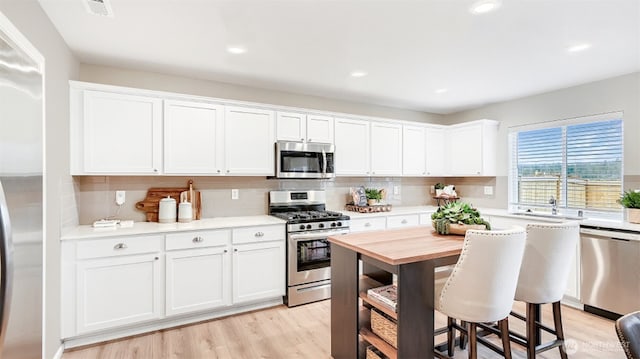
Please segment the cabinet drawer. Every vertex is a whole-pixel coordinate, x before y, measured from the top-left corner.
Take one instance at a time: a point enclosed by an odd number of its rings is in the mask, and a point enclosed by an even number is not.
[[[387,228],[396,228],[410,226],[414,226],[419,225],[419,217],[416,213],[411,215],[405,215],[387,216]]]
[[[422,225],[427,225],[431,226],[432,225],[432,221],[431,217],[432,213],[421,213],[423,214],[419,214],[419,224]]]
[[[241,243],[261,242],[279,240],[285,240],[285,225],[276,225],[274,226],[261,226],[249,227],[233,229],[233,234],[232,236],[234,244]]]
[[[214,231],[209,231],[191,232],[168,234],[166,236],[166,250],[188,249],[195,248],[202,248],[219,246],[223,246],[229,244],[231,234],[231,230],[218,230]]]
[[[361,232],[377,230],[382,230],[386,229],[386,217],[372,217],[370,218],[351,219],[350,224],[350,232]]]
[[[78,259],[82,259],[106,257],[150,253],[159,252],[163,250],[163,240],[164,236],[159,235],[153,236],[131,237],[108,238],[108,239],[87,240],[79,241],[77,245],[77,251],[76,255]]]

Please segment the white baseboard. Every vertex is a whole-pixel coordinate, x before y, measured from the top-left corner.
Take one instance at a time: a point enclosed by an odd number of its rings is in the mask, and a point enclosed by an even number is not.
[[[58,349],[52,358],[53,359],[62,359],[63,353],[65,348],[63,343],[61,343]]]
[[[162,319],[133,326],[116,328],[79,336],[63,339],[64,349],[72,348],[122,338],[188,324],[200,322],[250,311],[262,309],[283,304],[282,297],[268,301],[241,306],[237,306],[224,310],[220,310],[213,312],[198,313],[193,315],[182,316]],[[54,359],[61,359],[57,357]]]

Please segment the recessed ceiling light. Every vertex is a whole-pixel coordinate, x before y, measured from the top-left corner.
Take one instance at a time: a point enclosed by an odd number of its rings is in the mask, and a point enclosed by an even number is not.
[[[246,52],[247,51],[244,47],[238,46],[231,46],[227,47],[227,52],[231,53],[232,54],[242,54]]]
[[[567,50],[569,52],[578,52],[586,50],[590,48],[591,46],[591,44],[587,43],[581,43],[583,44],[579,44],[568,47]]]
[[[354,71],[352,72],[351,72],[350,76],[355,77],[357,78],[366,76],[367,74],[367,72],[361,71]]]
[[[440,94],[442,94],[448,92],[448,89],[446,88],[442,88],[435,90],[435,93]]]
[[[473,14],[484,14],[495,10],[499,8],[501,4],[502,3],[498,0],[480,0],[472,5],[469,9],[469,11]]]

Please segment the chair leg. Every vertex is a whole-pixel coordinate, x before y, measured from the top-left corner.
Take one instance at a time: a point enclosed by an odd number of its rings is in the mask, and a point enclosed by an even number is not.
[[[464,332],[460,332],[460,337],[459,346],[461,350],[462,350],[466,349],[467,337],[466,333]],[[466,328],[467,326],[467,322],[463,321],[461,321],[461,326]]]
[[[454,355],[455,337],[455,329],[453,326],[455,323],[455,319],[448,317],[447,322],[447,353],[450,358]]]
[[[468,358],[471,359],[477,359],[477,330],[476,323],[468,323],[469,348]]]
[[[561,359],[566,359],[568,358],[565,347],[564,342],[564,335],[562,326],[561,311],[561,306],[560,301],[552,303],[554,321],[554,325],[557,339],[563,342],[559,347]]]
[[[536,355],[535,350],[536,350],[537,334],[538,333],[537,328],[535,314],[537,308],[536,307],[537,304],[531,303],[527,303],[526,314],[526,327],[527,349],[527,359],[535,359]]]
[[[509,331],[508,322],[508,318],[506,318],[498,322],[498,325],[501,333],[500,335],[502,342],[504,355],[505,359],[512,359],[510,343]]]

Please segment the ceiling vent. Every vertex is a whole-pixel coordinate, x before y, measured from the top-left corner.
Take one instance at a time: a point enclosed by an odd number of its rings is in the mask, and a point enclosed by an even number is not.
[[[95,15],[110,17],[113,17],[113,12],[109,0],[82,0],[88,13]]]

